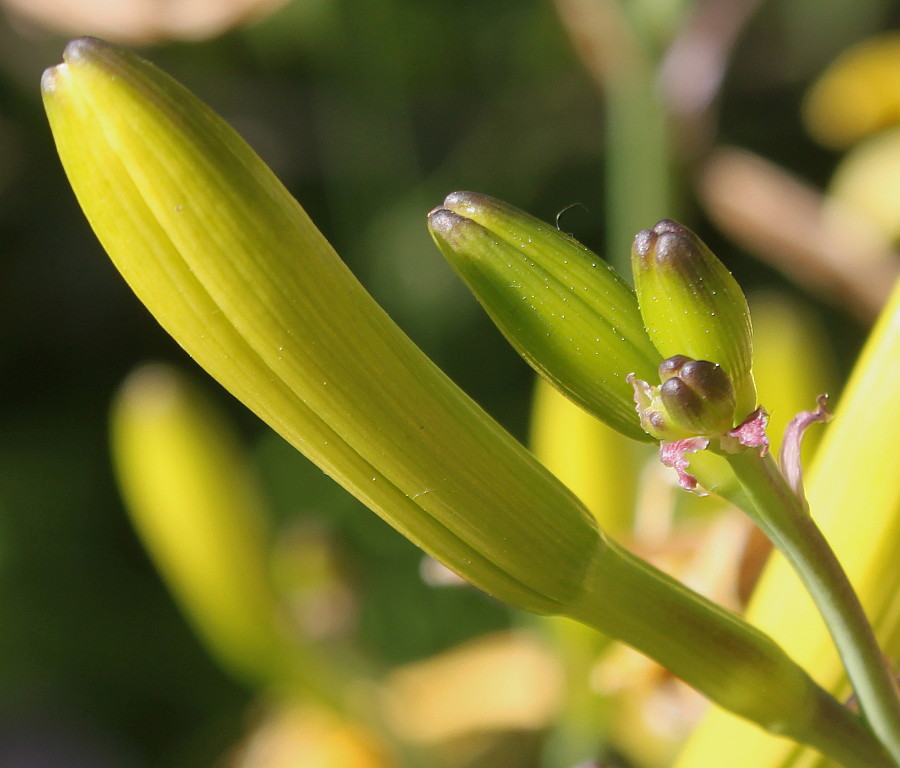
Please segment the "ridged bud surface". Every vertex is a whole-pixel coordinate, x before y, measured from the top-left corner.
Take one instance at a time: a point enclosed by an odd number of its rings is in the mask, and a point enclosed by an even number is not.
[[[735,388],[738,419],[756,409],[756,394],[751,373],[752,341],[749,309],[743,293],[733,276],[693,232],[671,220],[662,220],[651,230],[644,230],[636,236],[632,252],[632,262],[637,296],[645,326],[656,348],[663,357],[682,355],[719,364],[729,376]]]
[[[538,372],[571,399],[625,435],[640,440],[649,439],[639,425],[627,376],[632,373],[643,379],[653,375],[660,358],[643,326],[634,292],[626,282],[590,250],[556,228],[494,198],[470,192],[453,193],[429,215],[429,226],[436,244],[513,346]]]
[[[66,47],[65,63],[44,73],[44,100],[59,153],[82,208],[111,258],[143,303],[200,365],[308,457],[411,540],[482,589],[520,607],[543,612],[559,611],[581,591],[583,575],[604,543],[592,517],[571,493],[443,374],[396,326],[352,275],[297,202],[235,131],[184,88],[141,58],[95,39],[80,39]]]

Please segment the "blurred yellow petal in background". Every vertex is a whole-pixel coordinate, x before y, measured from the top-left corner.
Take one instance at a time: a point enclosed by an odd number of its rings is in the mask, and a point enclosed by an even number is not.
[[[884,131],[866,139],[851,149],[842,159],[836,169],[829,186],[829,200],[841,204],[872,225],[889,240],[896,243],[900,240],[900,128]],[[898,71],[898,88],[900,88],[900,71]]]
[[[276,652],[283,642],[276,631],[276,600],[268,579],[268,541],[262,496],[248,462],[226,422],[185,378],[164,365],[149,365],[134,372],[124,384],[115,403],[112,422],[113,454],[120,486],[135,527],[166,582],[194,626],[226,668],[255,682],[275,680],[283,671]]]
[[[482,731],[543,730],[558,712],[562,695],[560,662],[538,640],[526,633],[495,633],[474,640],[433,657],[397,669],[390,674],[386,682],[384,701],[386,718],[397,733],[414,743],[431,744],[454,739]]]
[[[848,49],[832,63],[811,89],[804,105],[804,117],[807,128],[816,140],[829,147],[844,148],[877,131],[900,122],[900,34],[888,33],[864,41]]]
[[[615,537],[631,533],[641,458],[655,452],[621,434],[574,403],[541,377],[536,377],[530,425],[530,446],[537,458],[584,502],[604,529]]]
[[[811,311],[800,300],[773,292],[750,296],[754,333],[754,374],[756,378],[760,402],[767,410],[770,418],[767,432],[771,443],[771,450],[777,454],[787,425],[799,411],[815,408],[816,396],[824,393],[836,396],[837,374],[826,330]],[[804,438],[804,457],[811,460],[814,448],[821,436],[821,430],[810,430]]]
[[[386,752],[364,729],[335,717],[333,713],[305,703],[284,705],[266,714],[249,736],[224,765],[230,768],[389,768],[394,764]]]

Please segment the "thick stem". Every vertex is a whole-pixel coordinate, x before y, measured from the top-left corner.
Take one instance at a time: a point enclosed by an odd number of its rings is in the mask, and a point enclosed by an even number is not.
[[[869,725],[894,758],[900,765],[900,697],[891,670],[882,653],[859,600],[833,551],[815,522],[803,509],[801,502],[789,487],[771,456],[760,457],[754,450],[726,456],[741,485],[740,489],[719,489],[720,493],[746,511],[764,531],[795,569],[817,606],[830,632]]]
[[[654,659],[720,706],[751,721],[771,732],[811,746],[847,768],[894,768],[894,762],[858,717],[823,690],[769,637],[747,625],[729,611],[702,599],[678,582],[612,543],[596,557],[583,597],[566,611],[566,615],[613,636]]]

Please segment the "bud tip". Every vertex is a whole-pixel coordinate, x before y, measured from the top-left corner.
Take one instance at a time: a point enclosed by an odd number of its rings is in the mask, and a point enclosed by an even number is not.
[[[48,95],[52,94],[56,89],[57,84],[60,74],[60,68],[66,66],[61,64],[50,67],[44,70],[41,80],[41,90],[43,94]]]
[[[64,47],[63,58],[67,63],[73,63],[80,59],[85,59],[106,51],[121,51],[120,47],[99,38],[87,36],[84,36],[71,41]]]
[[[691,258],[694,247],[689,235],[683,230],[675,231],[666,230],[657,235],[654,253],[657,263],[662,264],[670,263],[680,259]]]
[[[657,238],[656,232],[650,230],[642,230],[634,237],[633,250],[636,256],[643,258],[650,254]]]
[[[428,219],[429,228],[432,233],[439,236],[444,237],[450,233],[454,226],[465,220],[453,211],[442,206],[438,206],[428,213]]]
[[[445,197],[443,205],[448,208],[465,207],[470,204],[472,200],[483,196],[467,191],[456,191],[449,194]]]
[[[652,231],[659,235],[665,233],[685,234],[690,231],[672,219],[662,219],[655,224]]]

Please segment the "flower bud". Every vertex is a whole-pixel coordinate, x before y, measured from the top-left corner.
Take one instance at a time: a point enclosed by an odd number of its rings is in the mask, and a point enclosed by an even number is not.
[[[719,365],[705,361],[688,360],[682,364],[677,373],[664,380],[660,388],[660,398],[676,424],[696,434],[702,435],[726,433],[732,426],[735,414],[735,395],[730,379]]]
[[[633,388],[633,396],[642,429],[649,435],[657,440],[670,442],[695,435],[692,431],[681,426],[674,420],[660,397],[660,386],[654,386],[643,380],[630,376],[628,380]]]
[[[670,378],[677,375],[682,368],[687,362],[691,362],[691,358],[684,355],[675,355],[662,361],[658,367],[658,370],[661,382],[665,382]]]
[[[112,454],[119,484],[134,526],[168,586],[198,632],[225,667],[247,682],[273,684],[289,667],[288,658],[303,654],[305,649],[289,647],[278,627],[277,599],[269,579],[269,541],[261,490],[231,426],[186,378],[159,364],[146,366],[131,374],[115,401],[112,417]]]
[[[696,436],[722,436],[730,431],[735,417],[735,398],[730,379],[721,367],[707,361],[695,361],[681,354],[663,361],[659,366],[660,386],[653,386],[645,381],[630,377],[642,426],[651,436],[664,441],[674,441]]]
[[[559,612],[581,591],[584,574],[605,544],[593,518],[565,487],[453,383],[405,336],[356,280],[301,207],[235,131],[183,87],[139,57],[92,38],[68,44],[64,63],[44,73],[44,100],[60,157],[81,205],[112,260],[147,307],[202,367],[303,453],[406,536],[473,583],[502,600],[533,611]]]
[[[900,523],[900,477],[894,461],[884,459],[897,453],[897,425],[900,421],[900,387],[895,385],[900,355],[900,286],[898,282],[842,393],[835,419],[826,431],[804,484],[818,523],[835,550],[875,627],[887,659],[900,659],[900,612],[896,598],[900,592],[900,570],[897,566]],[[748,620],[775,638],[796,659],[806,659],[828,690],[843,698],[847,693],[847,679],[832,639],[808,595],[785,558],[770,557],[747,611]],[[728,754],[728,768],[759,768],[763,765],[778,766],[823,765],[823,759],[810,751],[798,752],[796,746],[782,739],[773,739],[760,730],[711,708],[688,742],[674,768],[690,768],[721,764],[721,755]],[[804,346],[802,353],[808,357],[810,345]]]
[[[455,192],[429,214],[429,227],[436,244],[513,346],[535,370],[576,403],[627,436],[640,440],[648,440],[636,417],[628,374],[648,380],[654,373],[660,357],[644,329],[634,293],[624,280],[590,250],[559,230],[497,199],[469,192]]]
[[[735,392],[737,417],[741,418],[756,408],[756,394],[751,372],[752,341],[749,310],[743,293],[731,274],[694,233],[671,220],[662,220],[651,230],[642,231],[636,236],[632,252],[632,261],[637,295],[645,327],[658,351],[664,356],[682,355],[719,364],[731,381]]]

